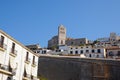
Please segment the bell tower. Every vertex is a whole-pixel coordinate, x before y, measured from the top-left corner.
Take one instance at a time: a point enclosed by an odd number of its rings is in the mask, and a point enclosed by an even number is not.
[[[59,25],[58,30],[58,45],[65,45],[66,37],[66,29],[63,25]]]

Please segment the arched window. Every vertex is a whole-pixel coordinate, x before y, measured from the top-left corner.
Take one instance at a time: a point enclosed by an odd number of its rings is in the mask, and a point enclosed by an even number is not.
[[[63,44],[63,40],[61,40],[61,44]]]

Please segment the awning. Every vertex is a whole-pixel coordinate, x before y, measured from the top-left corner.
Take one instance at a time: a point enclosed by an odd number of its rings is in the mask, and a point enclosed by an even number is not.
[[[36,67],[32,67],[32,74],[33,76],[37,76],[37,71]]]
[[[10,56],[10,66],[12,69],[16,69],[17,68],[17,64],[14,57]]]
[[[31,68],[29,64],[25,63],[25,70],[27,74],[31,74]]]

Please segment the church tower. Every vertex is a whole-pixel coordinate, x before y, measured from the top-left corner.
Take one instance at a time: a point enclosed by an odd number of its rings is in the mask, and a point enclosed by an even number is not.
[[[58,45],[65,45],[66,39],[66,29],[63,25],[59,25],[58,30]]]

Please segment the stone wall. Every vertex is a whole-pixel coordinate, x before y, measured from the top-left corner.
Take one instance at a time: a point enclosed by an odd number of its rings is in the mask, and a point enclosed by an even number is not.
[[[41,75],[45,77],[49,80],[120,80],[120,61],[110,60],[94,59],[75,58],[61,57],[42,57],[42,55],[39,59],[39,66],[38,75]]]

